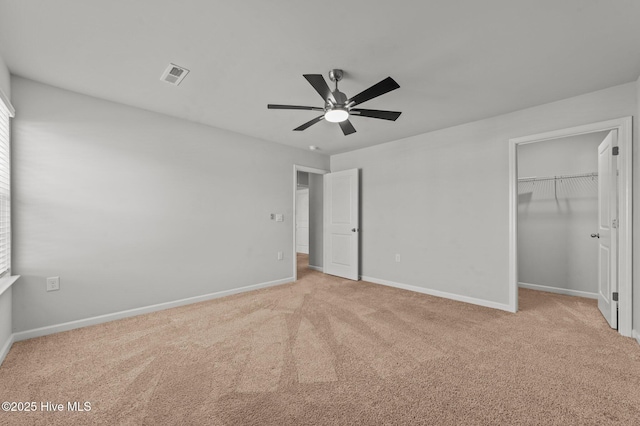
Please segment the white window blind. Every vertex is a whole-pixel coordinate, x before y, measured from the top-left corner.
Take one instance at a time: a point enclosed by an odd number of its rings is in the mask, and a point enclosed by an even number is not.
[[[10,203],[11,199],[10,188],[10,116],[13,115],[9,105],[6,105],[0,97],[0,276],[5,275],[10,268],[11,256],[11,220],[10,215],[11,207]]]

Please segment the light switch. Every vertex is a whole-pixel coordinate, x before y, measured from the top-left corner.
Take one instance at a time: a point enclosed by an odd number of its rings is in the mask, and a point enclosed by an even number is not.
[[[284,221],[283,214],[276,214],[276,222],[282,222]]]

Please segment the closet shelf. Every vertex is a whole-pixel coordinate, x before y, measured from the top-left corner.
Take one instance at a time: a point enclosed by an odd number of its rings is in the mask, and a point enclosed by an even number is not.
[[[517,182],[530,182],[541,181],[558,180],[580,178],[588,178],[597,179],[598,175],[597,171],[592,173],[588,173],[567,175],[549,176],[539,177],[533,176],[535,177],[527,177],[519,178]]]

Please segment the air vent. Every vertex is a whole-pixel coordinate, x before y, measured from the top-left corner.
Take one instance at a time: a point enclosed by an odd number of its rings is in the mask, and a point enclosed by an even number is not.
[[[179,85],[184,78],[189,72],[189,70],[174,64],[170,64],[167,68],[163,73],[161,77],[161,81],[162,80],[173,85]]]

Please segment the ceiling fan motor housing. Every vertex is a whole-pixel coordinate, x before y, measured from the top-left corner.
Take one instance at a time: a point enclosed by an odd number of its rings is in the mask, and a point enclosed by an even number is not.
[[[332,92],[333,97],[335,101],[335,106],[343,106],[345,105],[347,101],[347,97],[344,93],[339,91],[340,90],[336,90]],[[325,106],[331,108],[332,106],[331,104],[328,100]]]

